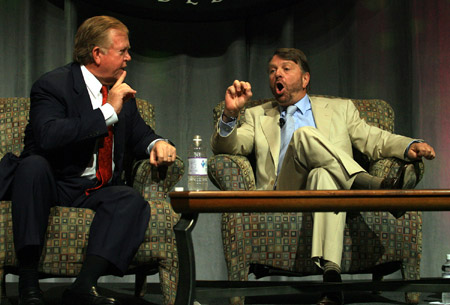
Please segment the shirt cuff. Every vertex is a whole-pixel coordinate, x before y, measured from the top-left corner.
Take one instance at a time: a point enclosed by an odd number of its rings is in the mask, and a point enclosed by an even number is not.
[[[110,126],[118,122],[118,117],[112,105],[108,103],[106,103],[100,107],[100,109],[102,112],[107,126]]]
[[[232,131],[236,125],[236,120],[233,120],[227,123],[222,120],[222,116],[221,115],[219,122],[218,127],[219,125],[219,135],[223,137],[225,137],[229,135]]]

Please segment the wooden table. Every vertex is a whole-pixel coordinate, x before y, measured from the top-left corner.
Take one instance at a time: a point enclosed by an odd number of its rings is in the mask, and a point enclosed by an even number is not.
[[[248,212],[291,212],[372,211],[402,210],[415,211],[450,211],[450,190],[339,190],[325,191],[208,191],[186,192],[173,192],[169,194],[172,206],[175,211],[182,214],[179,222],[174,228],[176,236],[179,261],[179,281],[175,305],[191,305],[195,299],[196,288],[195,267],[195,259],[191,233],[195,226],[199,213]],[[416,281],[392,281],[377,285],[376,289],[380,290],[440,292],[446,289],[450,291],[448,280],[436,279],[423,279]],[[217,281],[221,286],[228,288],[229,296],[244,295],[243,291],[235,290],[244,286],[258,287],[259,283]],[[293,282],[277,283],[278,286],[286,286],[285,292],[287,293],[301,290],[300,286],[292,288]],[[369,290],[367,285],[350,284],[353,290]],[[344,290],[350,283],[341,283],[339,289]],[[275,284],[270,282],[264,282],[265,285]],[[320,285],[325,288],[325,284]]]

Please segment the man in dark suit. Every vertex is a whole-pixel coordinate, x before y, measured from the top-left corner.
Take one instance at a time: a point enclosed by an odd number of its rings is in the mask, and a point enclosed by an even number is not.
[[[74,50],[74,63],[61,67],[42,76],[33,86],[31,92],[30,117],[25,133],[25,147],[19,159],[7,154],[0,167],[3,184],[9,187],[0,189],[0,199],[6,194],[11,194],[15,244],[19,270],[19,305],[38,305],[45,304],[39,288],[38,275],[38,264],[43,245],[50,207],[57,205],[94,209],[96,214],[91,226],[86,258],[79,275],[74,282],[63,294],[63,305],[120,304],[117,300],[99,295],[95,289],[99,276],[109,273],[123,275],[144,238],[150,215],[150,206],[139,194],[121,180],[125,150],[132,151],[137,159],[149,158],[151,164],[155,166],[169,165],[175,161],[176,149],[166,140],[157,135],[140,117],[134,97],[136,91],[125,83],[127,61],[131,60],[129,52],[128,28],[117,19],[106,16],[98,16],[86,20],[77,31]]]

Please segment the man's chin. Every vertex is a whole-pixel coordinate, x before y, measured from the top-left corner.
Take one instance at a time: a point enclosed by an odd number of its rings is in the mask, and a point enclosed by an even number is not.
[[[116,70],[118,71],[114,73],[112,78],[114,79],[113,82],[114,83],[120,78],[125,70],[126,69],[118,69],[120,70]]]
[[[274,96],[280,106],[285,106],[289,104],[289,102],[284,95],[280,95],[282,96]]]
[[[113,76],[109,78],[108,78],[104,80],[108,83],[105,85],[107,85],[111,86],[115,84],[122,74],[122,71],[121,73],[117,73]]]
[[[117,80],[116,79],[112,79],[112,78],[110,79],[104,79],[102,83],[104,85],[109,86],[113,86]]]

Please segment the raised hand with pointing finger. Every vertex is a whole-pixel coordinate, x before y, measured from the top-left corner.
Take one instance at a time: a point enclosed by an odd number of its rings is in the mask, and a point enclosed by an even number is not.
[[[233,117],[237,117],[240,111],[250,99],[252,96],[251,86],[249,82],[239,81],[240,80],[235,80],[232,85],[227,88],[225,95],[225,106],[223,120],[228,121]]]
[[[119,114],[121,111],[124,103],[130,99],[135,97],[136,90],[132,89],[128,84],[124,82],[127,72],[123,71],[119,78],[110,90],[108,96],[107,102],[112,105],[116,113]]]

